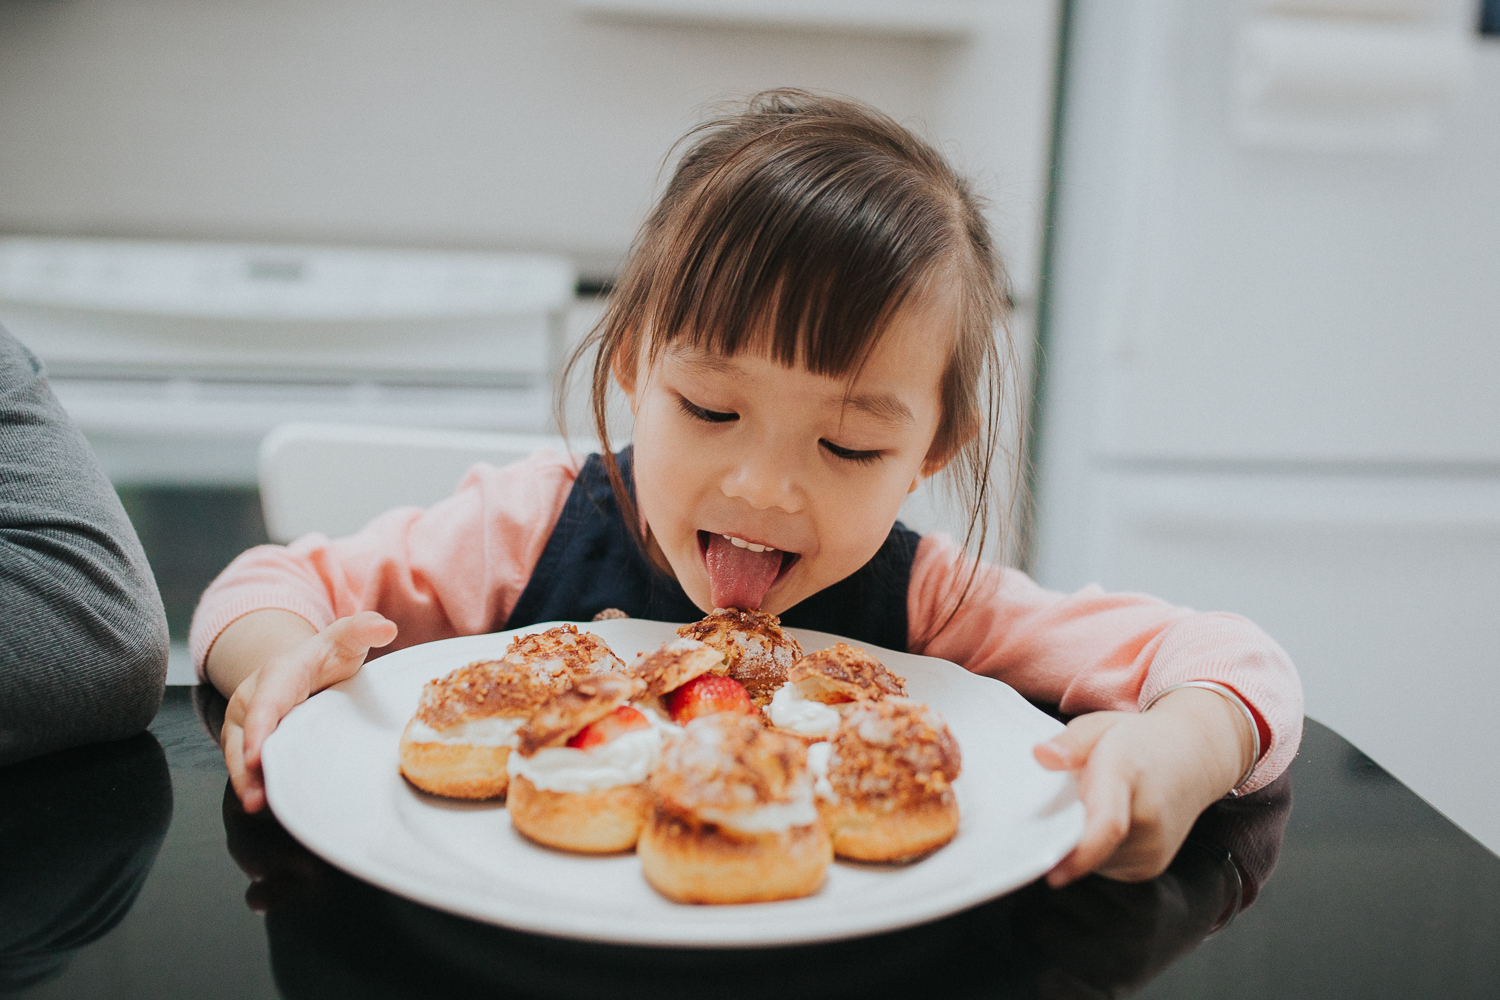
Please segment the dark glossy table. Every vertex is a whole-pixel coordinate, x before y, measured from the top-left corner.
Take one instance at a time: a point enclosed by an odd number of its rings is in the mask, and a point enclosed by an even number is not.
[[[624,948],[553,939],[475,924],[398,898],[337,871],[301,848],[267,815],[248,817],[228,792],[223,764],[200,716],[214,714],[212,699],[173,687],[148,735],[0,769],[0,994],[48,997],[642,997],[1042,996],[1247,997],[1500,997],[1500,861],[1332,731],[1309,721],[1301,753],[1286,777],[1259,794],[1209,810],[1168,872],[1150,884],[1124,885],[1093,878],[1058,892],[1038,884],[936,923],[871,938],[804,948],[726,952]]]

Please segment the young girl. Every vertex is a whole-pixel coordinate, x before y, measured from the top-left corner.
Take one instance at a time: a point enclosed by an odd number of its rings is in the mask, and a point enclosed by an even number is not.
[[[887,117],[856,103],[779,90],[755,97],[739,113],[697,129],[665,193],[643,227],[602,323],[582,350],[594,351],[593,405],[603,453],[583,461],[544,452],[502,469],[476,466],[451,497],[427,510],[392,510],[349,539],[308,536],[286,547],[262,546],[239,557],[203,595],[190,638],[197,665],[230,700],[222,738],[232,782],[250,812],[264,805],[259,753],[265,738],[296,703],[357,671],[370,651],[557,620],[588,620],[609,607],[640,618],[688,622],[717,607],[763,608],[791,624],[952,660],[1079,717],[1035,754],[1044,767],[1076,771],[1088,821],[1080,844],[1048,877],[1057,886],[1089,872],[1144,880],[1163,871],[1201,810],[1226,793],[1260,788],[1288,766],[1301,736],[1300,683],[1285,653],[1251,623],[1230,615],[1193,613],[1143,596],[1047,592],[1018,572],[977,562],[944,536],[920,537],[895,521],[903,498],[927,477],[952,468],[969,487],[980,538],[999,409],[1004,278],[975,198],[937,152]],[[611,382],[622,388],[634,415],[633,446],[612,455],[603,418]]]

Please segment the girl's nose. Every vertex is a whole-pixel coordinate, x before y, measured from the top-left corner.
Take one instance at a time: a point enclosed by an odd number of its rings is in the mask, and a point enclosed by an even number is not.
[[[769,443],[741,454],[733,461],[724,478],[722,488],[726,496],[742,500],[757,510],[777,509],[790,513],[797,513],[803,508],[803,495],[795,469],[795,460],[786,450]]]

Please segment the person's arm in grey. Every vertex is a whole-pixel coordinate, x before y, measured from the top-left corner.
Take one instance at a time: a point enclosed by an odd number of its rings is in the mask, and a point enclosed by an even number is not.
[[[127,737],[146,728],[158,709],[164,688],[168,645],[166,617],[145,554],[115,492],[85,440],[54,397],[37,360],[12,336],[0,329],[0,765],[77,744]]]

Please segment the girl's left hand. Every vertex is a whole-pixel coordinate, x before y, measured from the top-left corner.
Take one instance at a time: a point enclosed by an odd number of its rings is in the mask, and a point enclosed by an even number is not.
[[[1074,771],[1086,813],[1085,828],[1078,846],[1047,874],[1048,883],[1057,888],[1092,872],[1121,881],[1145,881],[1164,872],[1201,812],[1233,787],[1248,765],[1254,741],[1245,716],[1223,696],[1203,688],[1182,688],[1165,695],[1147,713],[1097,712],[1075,718],[1062,734],[1033,748],[1036,759],[1047,769]]]

